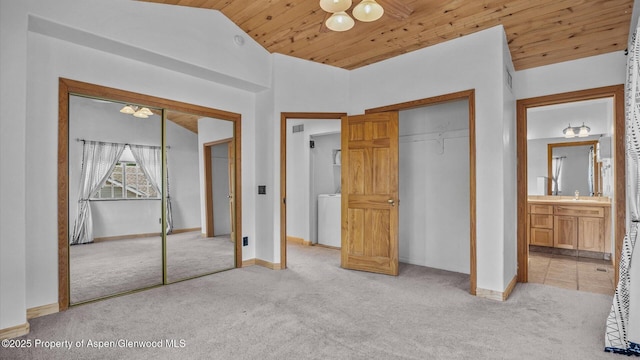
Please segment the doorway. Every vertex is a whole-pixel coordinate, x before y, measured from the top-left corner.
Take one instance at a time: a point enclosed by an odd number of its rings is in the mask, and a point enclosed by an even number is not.
[[[475,226],[476,210],[475,155],[475,90],[464,91],[418,100],[376,108],[366,110],[364,114],[369,114],[393,111],[409,110],[426,106],[445,103],[460,100],[468,100],[468,106],[469,167],[469,185],[468,183],[469,193],[468,203],[469,209],[469,250],[469,269],[470,287],[469,291],[472,295],[476,295],[476,230]],[[282,113],[281,120],[281,194],[283,194],[281,205],[281,262],[282,268],[286,268],[286,235],[285,233],[286,225],[286,146],[286,118],[296,118],[301,114]],[[318,118],[316,114],[313,118]]]
[[[311,132],[320,133],[335,132],[330,122],[340,121],[341,117],[347,115],[343,113],[281,113],[281,169],[280,173],[281,179],[280,189],[281,193],[281,231],[280,240],[281,268],[286,269],[287,243],[289,241],[306,245],[310,245],[318,240],[309,235],[306,239],[301,236],[288,236],[287,229],[287,194],[287,176],[298,176],[287,171],[289,163],[305,163],[305,158],[310,159],[310,151],[308,155],[303,151],[295,154],[296,159],[289,159],[287,155],[289,140],[294,136],[298,136],[301,150],[309,149],[311,145],[307,141],[309,127],[305,129],[304,122],[309,121],[318,124],[317,129]],[[317,217],[313,210],[313,201],[303,202],[302,207],[291,208],[294,212],[309,213],[309,217],[302,215],[301,222],[311,225]],[[290,195],[299,198],[311,198],[312,194],[309,185],[299,185],[294,188],[298,191]],[[305,172],[311,176],[309,166],[302,164],[302,168],[294,170],[300,172]],[[312,234],[317,232],[313,229],[300,229],[300,234]],[[333,176],[333,164],[326,164],[331,170],[329,175]],[[303,125],[294,129],[293,120],[297,120],[295,125]],[[331,187],[332,181],[327,180],[327,186]],[[304,203],[310,204],[306,209]],[[323,126],[324,121],[327,125]],[[306,184],[310,182],[302,182]]]
[[[529,183],[528,164],[528,142],[527,138],[529,110],[546,106],[601,99],[613,99],[612,132],[611,136],[613,153],[612,174],[611,186],[613,193],[611,197],[612,201],[611,209],[614,227],[612,252],[613,268],[615,274],[613,284],[617,284],[618,275],[619,256],[625,231],[625,221],[626,215],[625,186],[624,121],[624,85],[612,86],[518,100],[517,104],[518,186],[518,282],[529,282],[529,243],[530,235],[528,230],[529,226],[528,187]],[[541,184],[541,188],[548,188],[547,184]]]

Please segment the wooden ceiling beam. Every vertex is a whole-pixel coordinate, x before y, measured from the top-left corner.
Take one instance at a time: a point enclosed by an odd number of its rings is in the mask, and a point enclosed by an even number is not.
[[[396,20],[404,20],[408,19],[413,12],[413,8],[407,5],[401,0],[376,0],[382,6],[384,10],[384,14],[391,17]]]

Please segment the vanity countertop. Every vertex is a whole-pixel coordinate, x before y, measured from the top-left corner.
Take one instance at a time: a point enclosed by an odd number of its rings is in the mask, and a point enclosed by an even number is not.
[[[606,197],[579,197],[577,201],[573,196],[528,196],[528,203],[534,203],[556,205],[566,205],[589,206],[610,206],[611,204],[610,198]]]

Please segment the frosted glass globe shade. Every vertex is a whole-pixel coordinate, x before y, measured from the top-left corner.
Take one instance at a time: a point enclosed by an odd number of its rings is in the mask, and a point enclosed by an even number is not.
[[[350,29],[354,26],[355,22],[346,12],[342,11],[342,12],[335,13],[330,17],[326,20],[325,24],[330,30],[337,31],[346,31]]]
[[[380,18],[384,13],[384,9],[374,0],[362,0],[353,10],[353,15],[357,20],[365,22],[369,22],[374,21]]]
[[[352,4],[352,0],[320,0],[320,6],[323,10],[327,12],[334,13],[345,11],[350,8]]]

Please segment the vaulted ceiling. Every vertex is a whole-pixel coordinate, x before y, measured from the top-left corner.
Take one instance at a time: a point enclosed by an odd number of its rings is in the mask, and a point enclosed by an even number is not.
[[[353,28],[345,32],[333,32],[323,26],[327,14],[320,8],[318,0],[140,0],[151,2],[219,10],[271,53],[279,53],[348,69],[353,69],[502,24],[505,30],[515,70],[531,68],[626,49],[633,4],[633,0],[392,0],[377,0],[385,9],[385,14],[377,21],[366,23],[357,21]],[[354,7],[360,0],[353,0]]]

